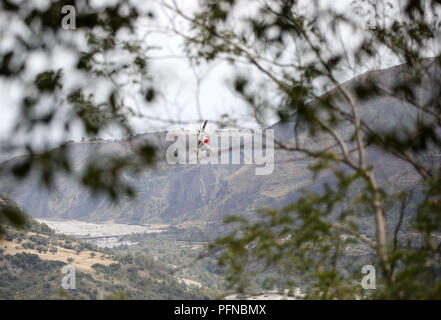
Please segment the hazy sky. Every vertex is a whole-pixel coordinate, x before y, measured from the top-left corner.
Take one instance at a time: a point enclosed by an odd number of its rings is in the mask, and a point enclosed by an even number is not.
[[[237,69],[232,67],[225,62],[218,62],[192,67],[185,57],[183,50],[183,42],[180,37],[169,32],[163,32],[164,28],[170,28],[168,20],[172,16],[157,5],[149,1],[137,0],[146,11],[152,9],[156,16],[154,20],[144,21],[137,27],[137,35],[141,36],[149,29],[149,34],[145,38],[148,45],[156,47],[148,55],[152,57],[149,68],[154,77],[154,85],[167,95],[161,97],[152,105],[146,105],[142,97],[135,95],[135,88],[128,87],[125,92],[126,102],[141,109],[145,114],[154,117],[186,121],[196,120],[200,118],[215,119],[225,113],[237,118],[245,118],[248,110],[243,102],[231,92],[227,82],[232,79]],[[14,118],[17,114],[17,106],[19,99],[23,94],[20,88],[12,86],[0,80],[0,94],[2,98],[0,122],[0,134],[4,139],[11,132]],[[48,67],[55,69],[61,67],[67,69],[73,67],[75,63],[75,57],[67,52],[57,51],[52,61],[46,61],[43,57],[35,56],[27,64],[30,68],[29,74],[36,74]],[[159,127],[166,128],[179,128],[196,129],[197,123],[186,125],[179,124],[175,125],[161,124],[145,119],[133,119],[135,130],[140,133],[154,130]],[[342,0],[334,1],[326,0],[322,2],[324,6],[332,6],[339,10],[344,10],[354,1],[350,0]],[[183,11],[189,13],[197,7],[198,0],[177,1]],[[358,39],[348,30],[342,30],[342,37],[349,48]],[[39,137],[37,131],[35,139],[46,139],[48,135],[55,137],[61,134],[60,128],[54,128],[49,132],[42,130]],[[187,33],[188,25],[185,20],[179,19],[174,20],[179,30]],[[75,127],[69,139],[80,140],[83,134],[79,127]],[[110,138],[119,138],[119,132],[110,130],[103,137]],[[380,67],[387,67],[396,63],[396,61],[385,59]],[[92,86],[91,90],[98,95],[107,91],[102,88]],[[248,70],[248,76],[255,78],[260,77],[259,73]],[[349,73],[341,76],[342,81],[347,80],[355,75]],[[251,8],[247,6],[234,13],[240,15]],[[243,126],[253,125],[243,122]],[[74,29],[65,32],[76,32]],[[95,0],[99,3],[105,0]],[[163,0],[169,3],[173,0]],[[72,83],[65,87],[76,84]]]

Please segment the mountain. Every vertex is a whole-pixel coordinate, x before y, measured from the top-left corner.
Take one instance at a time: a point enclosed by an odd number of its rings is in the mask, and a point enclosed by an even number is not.
[[[294,155],[282,150],[275,150],[275,166],[272,174],[265,176],[259,176],[255,174],[256,165],[233,164],[229,165],[195,164],[184,164],[170,165],[165,160],[165,150],[172,143],[166,141],[166,132],[141,134],[124,140],[114,141],[99,140],[67,143],[75,170],[80,170],[93,158],[98,158],[106,154],[124,154],[132,152],[131,145],[146,140],[156,145],[158,150],[158,161],[155,168],[146,168],[138,176],[125,171],[123,180],[133,186],[137,193],[137,199],[131,200],[123,197],[117,205],[105,197],[97,197],[79,185],[69,177],[58,177],[56,182],[57,190],[51,192],[38,185],[36,176],[31,177],[23,183],[14,182],[11,177],[3,175],[0,180],[0,193],[6,194],[20,205],[35,218],[70,219],[89,221],[112,221],[122,223],[144,224],[149,223],[167,223],[176,224],[188,221],[199,222],[215,229],[224,216],[236,214],[252,215],[260,207],[281,207],[299,198],[299,190],[305,188],[316,191],[321,189],[323,182],[334,182],[332,174],[322,174],[314,181],[308,169],[311,161],[305,160],[289,161]],[[399,99],[378,93],[366,100],[359,101],[361,118],[368,123],[376,130],[394,130],[397,126],[406,127],[416,115],[416,110]],[[396,190],[414,185],[418,182],[418,177],[407,164],[375,148],[367,148],[367,162],[376,166],[375,172],[380,184]],[[356,91],[360,84],[370,80],[390,87],[409,76],[405,64],[392,68],[366,73],[341,85],[351,92]],[[295,113],[285,122],[279,122],[269,128],[275,130],[276,140],[289,144],[294,138],[294,127],[297,119]],[[300,141],[314,147],[330,146],[333,142],[330,137],[311,137],[300,124],[297,134]],[[416,91],[424,102],[431,98],[433,90],[439,90],[427,79],[427,84]],[[335,129],[348,141],[352,134],[352,126],[343,122]],[[322,97],[332,96],[340,100],[341,109],[349,109],[348,105],[335,88]],[[423,63],[435,77],[440,75],[439,70],[432,66],[433,60],[428,58]],[[19,161],[18,156],[2,164],[7,166]],[[310,105],[318,104],[318,101],[311,101]]]

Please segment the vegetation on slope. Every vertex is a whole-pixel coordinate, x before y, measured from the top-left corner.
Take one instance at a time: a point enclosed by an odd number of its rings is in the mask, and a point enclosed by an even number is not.
[[[63,235],[57,235],[45,225],[30,219],[26,231],[20,230],[7,226],[4,239],[0,243],[0,299],[204,299],[209,297],[197,288],[189,289],[185,284],[180,284],[173,274],[172,270],[156,262],[149,255],[116,255],[109,249],[100,249],[88,244],[77,241],[71,237]],[[60,269],[69,263],[76,268],[76,289],[63,290],[61,286],[61,281],[64,275]]]

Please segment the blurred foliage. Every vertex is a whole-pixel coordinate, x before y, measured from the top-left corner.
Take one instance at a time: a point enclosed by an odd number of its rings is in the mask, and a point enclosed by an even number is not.
[[[88,163],[82,173],[76,173],[72,168],[72,153],[70,144],[64,143],[74,127],[82,127],[86,137],[94,139],[110,128],[121,131],[124,136],[131,136],[133,131],[126,116],[133,115],[133,110],[125,103],[124,84],[121,79],[140,84],[139,93],[148,103],[155,99],[156,90],[151,82],[152,78],[149,74],[146,44],[139,41],[135,28],[140,19],[154,20],[155,15],[127,0],[98,4],[88,0],[49,1],[40,4],[32,1],[20,1],[0,0],[0,80],[4,84],[18,89],[22,94],[18,102],[19,114],[9,136],[2,139],[1,147],[9,152],[25,154],[14,163],[2,165],[0,169],[3,174],[11,175],[19,180],[23,180],[34,174],[40,177],[41,184],[48,188],[56,188],[55,180],[59,176],[72,176],[93,192],[107,195],[114,201],[121,197],[134,195],[133,189],[122,183],[121,175],[126,170],[138,170],[153,163],[155,151],[150,145],[132,147],[135,156],[113,156],[108,161],[104,156]],[[66,30],[62,29],[62,8],[67,5],[75,7],[76,30]],[[8,221],[17,225],[23,225],[22,213],[8,206],[1,209],[1,223]],[[74,60],[73,67],[63,63],[61,68],[52,67],[63,60],[63,56],[71,56]],[[111,88],[108,95],[94,95],[99,86]],[[60,128],[62,132],[54,142],[50,140],[54,128]],[[35,143],[34,135],[43,133],[44,137]],[[45,63],[35,63],[35,57],[43,58]]]
[[[28,220],[26,214],[20,209],[18,205],[11,200],[4,197],[0,194],[0,240],[4,236],[5,232],[4,225],[11,225],[18,228],[22,228],[26,226]]]

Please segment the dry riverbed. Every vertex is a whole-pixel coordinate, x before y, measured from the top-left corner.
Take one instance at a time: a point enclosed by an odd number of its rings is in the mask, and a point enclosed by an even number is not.
[[[44,223],[46,224],[57,233],[60,233],[77,237],[90,237],[109,236],[113,235],[117,236],[141,233],[147,233],[162,232],[167,229],[168,225],[133,225],[113,223],[90,223],[82,221],[72,220],[57,220],[37,219],[40,223]]]

